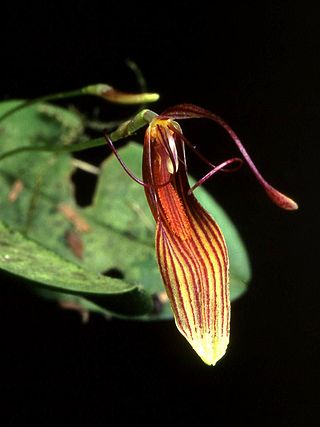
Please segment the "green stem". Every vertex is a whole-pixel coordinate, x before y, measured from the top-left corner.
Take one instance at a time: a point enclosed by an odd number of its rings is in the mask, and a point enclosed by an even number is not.
[[[105,142],[104,138],[99,138],[92,140],[88,141],[80,142],[76,144],[61,146],[51,146],[53,147],[47,146],[25,146],[19,147],[15,149],[7,151],[0,155],[0,161],[6,158],[19,153],[24,152],[40,151],[61,153],[64,152],[75,152],[90,148],[96,147],[104,144]]]
[[[156,93],[127,93],[119,91],[106,84],[98,84],[94,85],[90,85],[76,90],[58,93],[36,98],[31,100],[23,101],[13,108],[3,114],[0,118],[0,122],[18,111],[28,107],[37,103],[42,103],[61,99],[70,98],[88,95],[100,97],[112,103],[129,105],[153,102],[157,101],[160,96]]]
[[[134,74],[139,87],[141,93],[146,93],[147,91],[147,84],[142,72],[138,66],[135,62],[129,59],[125,60],[126,64],[131,70]],[[146,108],[147,102],[144,101],[139,107],[139,110],[142,110]]]
[[[92,140],[79,142],[79,143],[69,145],[49,146],[22,146],[6,152],[0,155],[0,161],[6,158],[19,153],[24,152],[39,151],[60,153],[67,152],[75,152],[94,147],[105,145],[105,138],[98,138]],[[110,139],[114,142],[127,137],[131,135],[141,128],[150,123],[157,114],[150,110],[141,110],[132,120],[129,120],[120,125],[119,128],[110,134]]]
[[[123,123],[114,131],[110,135],[111,140],[114,142],[127,137],[131,135],[141,128],[150,123],[157,115],[157,114],[150,110],[144,109],[131,119]]]
[[[2,115],[0,117],[0,122],[6,119],[6,118],[23,109],[33,105],[37,103],[41,103],[48,102],[54,100],[76,97],[84,95],[83,91],[83,87],[82,89],[65,92],[62,92],[32,99],[30,100],[23,101],[19,104],[13,108],[9,110]]]
[[[126,64],[131,70],[134,74],[141,92],[143,93],[147,91],[146,81],[144,77],[142,72],[136,63],[130,59],[125,60]]]

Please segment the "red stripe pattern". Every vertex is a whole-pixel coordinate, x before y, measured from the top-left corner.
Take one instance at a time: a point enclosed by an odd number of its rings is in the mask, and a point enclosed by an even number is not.
[[[171,120],[156,119],[150,124],[145,137],[143,171],[143,179],[149,186],[145,188],[147,199],[157,223],[156,234],[156,254],[161,274],[172,308],[178,329],[182,333],[205,363],[213,366],[224,355],[229,341],[230,324],[229,265],[227,250],[224,238],[218,225],[199,203],[192,194],[188,194],[189,186],[187,179],[183,141],[175,131]],[[177,156],[169,152],[173,139],[176,145]],[[168,168],[169,159],[178,158],[178,164]],[[170,180],[168,184],[162,185]]]

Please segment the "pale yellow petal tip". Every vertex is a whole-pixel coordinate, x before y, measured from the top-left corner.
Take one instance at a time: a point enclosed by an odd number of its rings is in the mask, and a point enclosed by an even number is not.
[[[283,195],[283,200],[281,205],[280,203],[280,207],[281,207],[286,210],[297,210],[299,207],[297,203],[292,199],[290,197]]]
[[[292,206],[291,210],[298,210],[299,208],[298,202],[297,204],[293,199],[292,201]]]
[[[227,347],[229,342],[229,336],[217,337],[213,337],[209,334],[205,334],[202,338],[194,339],[189,341],[193,348],[203,361],[205,364],[215,366],[218,361],[225,355]]]
[[[273,202],[274,203],[281,208],[287,210],[296,210],[298,209],[298,205],[294,200],[270,186],[266,188],[266,191],[268,195]]]

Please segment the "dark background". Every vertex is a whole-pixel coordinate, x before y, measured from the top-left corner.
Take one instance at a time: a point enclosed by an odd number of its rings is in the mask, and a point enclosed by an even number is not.
[[[60,310],[54,305],[36,299],[25,291],[23,285],[5,276],[1,278],[0,322],[1,352],[0,381],[2,394],[0,416],[10,416],[6,424],[38,417],[44,423],[108,424],[111,419],[151,425],[157,422],[172,423],[174,418],[213,425],[235,421],[273,422],[277,425],[316,425],[319,390],[319,285],[317,259],[318,225],[315,221],[318,209],[319,107],[319,17],[320,9],[303,2],[270,2],[233,4],[213,2],[210,10],[199,1],[190,6],[167,3],[138,5],[109,2],[68,3],[61,8],[54,2],[39,8],[27,4],[2,6],[0,94],[4,98],[27,98],[79,87],[90,83],[105,82],[125,90],[138,90],[133,73],[125,66],[125,59],[131,58],[142,68],[149,90],[161,92],[161,100],[153,108],[158,112],[179,102],[193,102],[219,114],[232,125],[267,178],[275,185],[298,201],[301,209],[297,212],[283,212],[271,204],[246,168],[235,174],[217,176],[205,185],[229,213],[243,235],[252,260],[253,278],[248,293],[233,304],[231,342],[226,356],[213,369],[204,365],[177,331],[172,321],[152,324],[120,321],[107,322],[98,316],[83,326],[77,314]],[[191,140],[215,163],[237,153],[222,131],[202,121],[185,124],[184,129]],[[104,118],[123,117],[130,109],[105,105]],[[190,169],[198,178],[208,170],[190,157]],[[96,104],[91,100],[81,101],[79,105],[90,113]],[[106,153],[97,150],[91,157],[95,161]],[[85,192],[90,186],[82,182]]]

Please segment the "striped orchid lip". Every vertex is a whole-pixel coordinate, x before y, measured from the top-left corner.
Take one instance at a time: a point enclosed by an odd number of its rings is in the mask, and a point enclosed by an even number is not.
[[[156,222],[156,254],[160,271],[167,294],[170,301],[176,324],[179,330],[206,364],[213,365],[225,354],[229,342],[230,326],[229,259],[224,237],[216,222],[199,203],[193,194],[195,188],[220,170],[229,170],[230,164],[243,162],[238,158],[230,159],[218,166],[214,166],[198,153],[201,158],[213,169],[191,188],[188,182],[185,151],[186,144],[195,150],[189,141],[185,138],[179,125],[175,120],[194,118],[206,118],[214,121],[224,128],[240,151],[244,159],[272,201],[280,207],[289,210],[298,209],[296,203],[270,185],[261,175],[235,133],[219,116],[192,104],[181,104],[167,110],[152,120],[145,133],[142,170],[143,180],[134,177],[122,162],[110,140],[108,142],[127,172],[144,187],[148,203]]]
[[[146,184],[145,189],[148,202],[157,224],[156,231],[156,254],[161,274],[174,315],[177,327],[189,342],[205,363],[214,365],[224,354],[229,341],[230,303],[228,277],[229,262],[225,241],[220,228],[189,191],[190,187],[187,179],[183,140],[170,119],[156,118],[146,131],[143,160],[143,179]],[[175,147],[174,151],[170,150],[173,142]],[[166,186],[160,184],[170,181]]]

